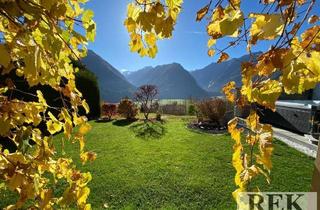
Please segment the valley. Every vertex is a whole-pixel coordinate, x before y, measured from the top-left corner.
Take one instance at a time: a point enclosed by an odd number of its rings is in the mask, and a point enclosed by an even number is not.
[[[198,100],[222,95],[221,90],[225,83],[233,80],[239,85],[241,85],[241,79],[240,68],[241,62],[249,60],[251,56],[247,55],[238,58],[234,58],[222,63],[212,63],[201,69],[193,70],[189,71],[184,68],[182,64],[176,63],[155,66],[155,67],[148,66],[138,70],[132,71],[127,71],[122,73],[93,51],[89,49],[87,57],[83,58],[82,62],[89,70],[95,74],[98,80],[101,98],[102,101],[106,101],[114,103],[118,102],[125,97],[133,98],[133,94],[139,86],[147,84],[156,85],[159,89],[159,99],[196,99]],[[260,53],[260,52],[252,54],[257,57]]]

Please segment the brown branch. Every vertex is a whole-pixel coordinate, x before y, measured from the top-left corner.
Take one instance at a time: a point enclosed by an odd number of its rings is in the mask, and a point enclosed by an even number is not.
[[[302,20],[299,24],[298,28],[295,32],[291,38],[288,42],[286,42],[280,46],[280,48],[284,47],[286,44],[290,44],[291,43],[293,39],[296,35],[300,29],[301,27],[304,23],[308,17],[308,16],[312,9],[315,3],[315,0],[312,0],[309,6],[308,7],[307,11],[304,16]]]

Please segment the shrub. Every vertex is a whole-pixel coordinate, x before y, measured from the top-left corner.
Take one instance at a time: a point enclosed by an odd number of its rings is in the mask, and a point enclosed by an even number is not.
[[[204,100],[198,103],[197,106],[199,116],[198,117],[209,120],[210,121],[218,124],[219,126],[226,112],[226,103],[224,100],[220,99],[212,99],[210,100]]]
[[[184,105],[178,104],[177,102],[173,102],[175,103],[169,104],[161,105],[161,109],[162,113],[166,114],[177,115],[185,115],[186,113],[186,106]]]
[[[117,114],[117,106],[115,104],[107,103],[103,103],[102,106],[102,116],[108,118],[106,119],[111,120],[113,116]]]
[[[118,114],[125,118],[129,120],[135,118],[138,112],[138,110],[134,103],[129,99],[126,98],[126,99],[121,100],[120,104],[118,106]]]
[[[97,79],[95,75],[95,74],[90,71],[83,65],[78,61],[72,61],[73,66],[79,68],[79,70],[76,74],[76,86],[81,93],[82,93],[83,97],[89,105],[90,111],[87,115],[82,107],[80,107],[79,114],[82,115],[86,115],[90,119],[94,119],[99,117],[101,113],[99,112],[101,111],[100,106],[100,94]]]
[[[156,121],[162,121],[161,117],[162,117],[160,112],[157,112],[156,117]]]
[[[151,113],[155,113],[159,112],[160,106],[159,102],[157,101],[153,103],[152,102],[150,111]]]
[[[190,104],[188,108],[188,114],[191,115],[195,115],[196,113],[196,108],[194,104]]]

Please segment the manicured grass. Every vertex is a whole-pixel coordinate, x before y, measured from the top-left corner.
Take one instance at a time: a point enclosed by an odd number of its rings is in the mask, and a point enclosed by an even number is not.
[[[229,135],[214,135],[194,132],[186,129],[187,118],[175,117],[169,117],[163,125],[159,124],[146,126],[139,122],[129,124],[122,121],[116,121],[105,123],[90,122],[93,128],[87,136],[87,148],[96,152],[98,156],[95,162],[82,166],[79,162],[77,146],[67,144],[64,149],[74,157],[78,166],[84,171],[91,171],[93,178],[90,184],[91,192],[89,201],[94,209],[103,209],[104,205],[114,209],[228,209],[236,209],[231,193],[235,189],[233,177],[234,170],[231,164],[232,147],[233,143]],[[275,140],[275,150],[273,158],[274,168],[271,175],[272,181],[271,185],[267,185],[263,179],[256,182],[262,191],[309,191],[313,169],[313,160]],[[63,135],[56,135],[56,141],[60,140]],[[1,203],[6,202],[6,198],[1,200],[0,207]],[[156,129],[156,134],[149,132]]]

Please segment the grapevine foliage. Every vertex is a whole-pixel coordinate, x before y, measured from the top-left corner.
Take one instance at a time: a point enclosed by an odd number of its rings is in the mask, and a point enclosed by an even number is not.
[[[136,0],[128,5],[127,13],[127,17],[124,23],[127,29],[130,34],[130,41],[129,45],[132,52],[136,52],[142,56],[148,56],[153,58],[157,55],[158,49],[156,43],[158,39],[171,38],[174,27],[181,9],[181,5],[184,0],[165,0],[165,5],[159,1],[147,0]]]
[[[91,209],[86,200],[91,190],[86,185],[91,179],[90,173],[84,173],[76,169],[72,159],[67,158],[67,154],[63,157],[57,157],[52,136],[60,131],[64,133],[64,141],[80,144],[80,157],[83,163],[89,160],[94,160],[96,155],[84,149],[85,141],[85,135],[90,129],[86,116],[78,116],[78,109],[82,106],[89,113],[89,108],[81,93],[77,89],[75,85],[75,73],[79,70],[71,65],[71,60],[78,59],[86,55],[86,42],[94,40],[96,27],[93,19],[93,11],[83,9],[84,0],[0,0],[0,72],[5,82],[0,84],[0,136],[15,145],[17,149],[11,152],[6,148],[0,146],[0,187],[17,193],[19,197],[16,203],[10,205],[4,209],[34,208],[39,209],[50,209],[75,205],[80,209]],[[13,73],[26,81],[30,88],[45,84],[60,93],[60,99],[64,107],[53,107],[48,105],[42,92],[38,90],[35,94],[18,89],[8,75]],[[11,97],[14,92],[32,96],[34,100],[24,100],[24,97],[17,98]],[[67,186],[62,195],[56,192],[54,185]],[[72,131],[74,126],[79,126],[77,132]],[[78,32],[84,30],[85,36]]]
[[[239,127],[239,119],[235,118],[229,122],[228,129],[235,142],[232,162],[236,171],[235,182],[238,188],[233,194],[237,201],[239,192],[260,190],[252,185],[254,178],[260,175],[264,176],[270,182],[269,174],[272,167],[271,157],[273,150],[272,142],[273,136],[272,129],[270,125],[260,123],[258,112],[260,106],[275,111],[275,103],[282,93],[291,94],[300,94],[307,90],[314,88],[320,81],[320,37],[319,14],[312,14],[316,0],[263,0],[258,2],[264,8],[259,12],[245,14],[241,9],[241,4],[252,4],[248,1],[234,0],[221,0],[211,1],[196,13],[196,21],[207,20],[208,48],[208,56],[219,55],[218,63],[228,60],[229,56],[226,51],[231,48],[245,43],[251,59],[241,65],[242,87],[237,87],[236,83],[232,81],[225,85],[223,89],[227,99],[239,107],[250,106],[252,111],[245,121],[248,132]],[[152,34],[158,38],[170,38],[177,16],[181,9],[182,0],[168,0],[164,1],[156,0],[138,0],[128,5],[128,19],[124,22],[131,35],[130,47],[132,51],[137,51],[142,56],[147,55],[154,57],[154,53],[146,53],[142,40],[141,33]],[[270,48],[257,57],[252,54],[251,48],[263,41],[270,42]],[[233,40],[223,49],[218,49],[216,45],[217,41],[225,36]],[[165,26],[163,21],[167,18],[173,18],[172,24]],[[151,43],[146,35],[144,40],[155,48],[155,38]]]

